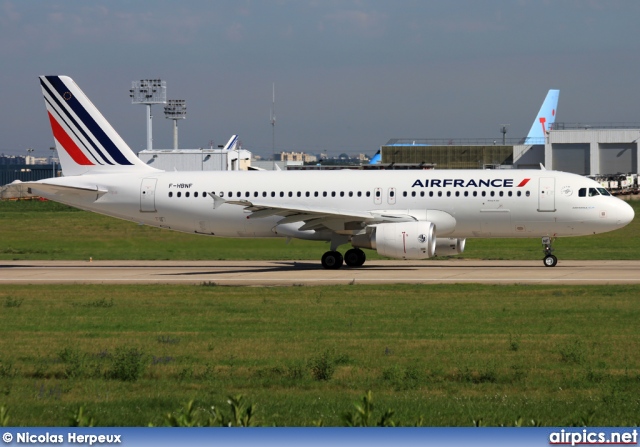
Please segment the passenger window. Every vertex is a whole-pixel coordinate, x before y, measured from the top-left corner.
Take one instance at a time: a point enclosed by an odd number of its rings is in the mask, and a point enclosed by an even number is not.
[[[169,192],[168,195],[170,198],[173,197],[173,192]]]
[[[378,189],[376,192],[376,197],[380,197],[381,195],[381,193]]]
[[[315,193],[314,191],[314,197],[318,197],[319,192],[318,194],[317,190]]]
[[[442,191],[438,191],[438,197],[442,197]]]
[[[332,191],[331,193],[331,197],[335,197],[336,195],[335,191]]]
[[[351,191],[348,193],[349,197],[353,197],[353,192]]]
[[[525,197],[530,197],[530,191],[526,191],[525,195],[527,196]]]
[[[393,190],[392,189],[389,193],[390,197],[394,197],[395,195],[395,191]]]
[[[429,191],[429,197],[433,197],[434,193],[433,191]]]
[[[370,191],[366,191],[365,195],[367,196],[365,197],[369,197],[371,196],[371,192]]]
[[[327,193],[325,190],[323,193],[323,197],[327,197]]]
[[[458,191],[456,191],[455,194],[456,197],[459,197],[460,196],[460,192]]]
[[[357,193],[357,197],[361,197],[362,194],[361,191],[358,191]]]
[[[494,197],[495,193],[494,191],[490,191],[490,196],[493,197]]]
[[[265,191],[263,191],[262,195],[263,197],[267,197],[267,192]]]
[[[517,197],[521,197],[521,191],[517,191]]]
[[[481,193],[482,197],[485,197],[486,195],[486,191],[482,191]]]
[[[450,197],[451,195],[451,191],[447,191],[446,195],[448,196],[446,197]]]
[[[477,197],[477,191],[473,191],[473,197]]]
[[[179,191],[178,190],[177,195],[178,198],[181,197],[181,192]]]
[[[279,195],[281,196],[279,197],[284,197],[284,193],[282,190]]]
[[[275,191],[272,191],[271,193],[271,197],[275,197],[276,194]]]
[[[302,195],[302,194],[299,190],[297,193],[297,197],[301,197]]]
[[[511,197],[512,197],[512,191],[508,191],[508,196]]]
[[[185,194],[185,198],[186,196],[187,198],[190,196],[190,192],[187,191]]]
[[[344,193],[342,190],[340,193],[340,197],[344,197]]]
[[[206,198],[207,194],[208,193],[204,192],[202,193],[202,197]]]
[[[468,197],[469,193],[468,191],[464,191],[464,197]]]
[[[420,197],[424,197],[425,196],[425,192],[423,191],[420,192]]]
[[[504,192],[503,191],[499,191],[499,196],[502,197],[504,196]]]
[[[237,197],[240,198],[242,197],[242,193],[241,192],[237,192]]]
[[[293,192],[289,191],[288,193],[288,197],[293,197]]]

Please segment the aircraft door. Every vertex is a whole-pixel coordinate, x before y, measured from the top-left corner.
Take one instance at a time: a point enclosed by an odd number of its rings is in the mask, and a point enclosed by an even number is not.
[[[555,178],[541,177],[539,180],[539,201],[538,212],[552,212],[556,211],[555,206]]]
[[[388,204],[393,205],[396,203],[396,189],[392,187],[388,189],[388,194],[387,198]]]
[[[379,205],[382,203],[382,189],[380,188],[375,188],[374,191],[374,204]]]
[[[146,178],[142,180],[140,192],[140,212],[156,212],[155,201],[155,191],[156,187],[157,179],[150,178]]]

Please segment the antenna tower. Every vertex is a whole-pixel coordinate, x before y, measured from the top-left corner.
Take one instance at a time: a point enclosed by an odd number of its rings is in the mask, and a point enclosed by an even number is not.
[[[272,105],[270,115],[270,121],[272,128],[272,151],[273,169],[275,170],[276,161],[275,160],[275,126],[276,122],[275,107],[275,83],[273,83],[272,88],[273,95],[272,96]]]
[[[501,130],[500,130],[503,135],[502,144],[505,145],[506,145],[506,139],[507,127],[511,124],[501,124]]]

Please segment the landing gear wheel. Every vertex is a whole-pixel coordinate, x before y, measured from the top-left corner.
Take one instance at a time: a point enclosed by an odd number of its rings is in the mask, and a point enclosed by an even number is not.
[[[338,269],[342,266],[343,262],[343,257],[341,253],[337,251],[327,251],[322,257],[321,261],[323,268],[328,269]]]
[[[545,266],[548,267],[555,267],[558,261],[556,256],[552,255],[547,255],[543,260]]]
[[[366,254],[361,250],[356,248],[352,248],[345,253],[344,258],[345,263],[350,267],[359,267],[363,265],[366,260]]]

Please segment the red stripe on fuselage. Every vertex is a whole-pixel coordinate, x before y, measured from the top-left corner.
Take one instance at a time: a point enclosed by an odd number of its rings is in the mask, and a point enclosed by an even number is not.
[[[530,178],[527,178],[523,180],[516,186],[518,187],[522,187],[526,185],[530,180]]]
[[[54,118],[51,113],[48,113],[54,137],[58,142],[78,165],[94,165],[94,163],[89,160],[82,151]]]

